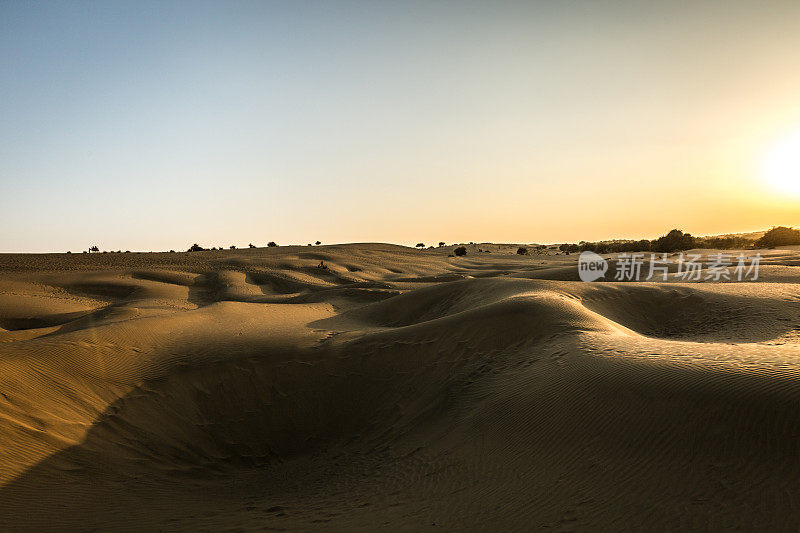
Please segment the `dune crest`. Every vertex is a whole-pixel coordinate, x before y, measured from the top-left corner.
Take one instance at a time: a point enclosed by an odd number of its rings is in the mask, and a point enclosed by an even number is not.
[[[573,256],[520,256],[498,253],[448,257],[448,250],[415,250],[383,243],[163,254],[0,256],[0,521],[6,529],[218,530],[238,528],[368,530],[381,526],[402,530],[661,529],[785,529],[799,522],[800,415],[800,254],[792,249],[767,253],[761,282],[746,283],[581,283]]]

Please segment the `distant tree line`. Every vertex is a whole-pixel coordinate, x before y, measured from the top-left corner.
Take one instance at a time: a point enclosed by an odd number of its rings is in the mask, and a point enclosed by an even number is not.
[[[591,242],[583,241],[579,243],[565,243],[558,246],[559,250],[566,253],[592,251],[600,254],[642,252],[652,252],[667,253],[698,248],[719,249],[773,248],[779,246],[800,245],[800,230],[792,227],[777,226],[772,228],[757,240],[738,236],[714,237],[696,237],[675,228],[666,234],[654,240],[626,240]],[[452,251],[455,256],[467,255],[467,247],[459,246]],[[209,250],[195,243],[187,251],[192,252]],[[529,255],[528,247],[519,247],[516,253],[520,255]],[[99,247],[95,245],[88,248],[88,253],[100,253]],[[546,249],[548,245],[534,245],[535,250]],[[266,245],[273,248],[278,246],[273,240]],[[424,243],[418,243],[415,247],[424,248]],[[439,247],[446,246],[443,241],[438,243]],[[230,245],[228,249],[235,250],[236,245]],[[247,246],[252,249],[257,247],[251,243]],[[211,250],[224,250],[223,246]],[[315,245],[320,245],[321,241],[316,241]]]
[[[201,247],[198,243],[194,243],[191,247],[188,248],[187,252],[192,252],[214,250],[224,250],[223,246],[209,248]],[[273,241],[270,241],[267,245],[269,247],[275,247],[279,246]],[[231,244],[229,247],[230,250],[235,250],[236,246]],[[252,249],[257,247],[251,243],[247,246]],[[316,242],[319,244],[319,241]]]
[[[731,249],[770,248],[779,246],[800,244],[800,230],[789,227],[778,226],[771,229],[760,238],[756,240],[738,236],[714,237],[695,237],[678,229],[674,229],[657,239],[651,240],[635,240],[592,242],[581,241],[577,244],[560,244],[559,249],[564,252],[572,253],[586,251],[592,251],[601,254],[631,252],[651,252],[668,253],[691,249]]]
[[[675,228],[666,234],[654,240],[633,240],[594,242],[581,241],[577,244],[566,243],[559,246],[560,251],[572,253],[586,251],[592,251],[601,254],[631,252],[651,252],[668,253],[685,250],[701,248],[712,249],[742,249],[758,247],[763,248],[791,244],[800,244],[800,230],[782,227],[776,227],[767,232],[761,239],[756,240],[738,236],[720,237],[696,237]]]

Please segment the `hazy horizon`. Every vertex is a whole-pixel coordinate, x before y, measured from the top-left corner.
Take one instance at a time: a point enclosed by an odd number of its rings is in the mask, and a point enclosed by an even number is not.
[[[23,254],[76,253],[87,252],[91,246],[98,246],[99,252],[130,252],[145,253],[186,252],[193,244],[197,244],[207,251],[212,251],[216,249],[229,250],[232,244],[236,250],[249,249],[250,243],[256,248],[268,248],[268,242],[251,242],[237,241],[224,244],[220,242],[212,242],[201,239],[195,239],[191,243],[181,244],[167,248],[159,248],[147,247],[136,249],[103,246],[99,243],[88,243],[86,247],[60,250],[1,252],[0,253]],[[471,244],[478,245],[543,245],[578,244],[583,241],[590,242],[602,242],[652,240],[665,235],[669,231],[664,231],[653,237],[625,237],[621,236],[600,238],[589,241],[582,239],[576,239],[569,241],[542,241],[530,240],[508,241],[491,240],[477,241],[445,241],[445,247]],[[383,244],[403,246],[414,248],[419,241],[395,242],[383,241],[343,241],[321,242],[317,246],[316,241],[308,242],[276,242],[276,246],[287,247],[329,246]],[[765,231],[771,228],[750,232],[732,232],[710,235],[693,234],[689,231],[683,232],[700,238],[725,236],[730,235],[744,235]],[[444,241],[433,240],[423,242],[426,248],[431,247],[438,248],[438,243]]]
[[[674,227],[698,235],[752,232],[778,225],[800,225],[800,162],[780,166],[784,187],[775,187],[764,174],[775,148],[800,137],[800,72],[794,66],[800,54],[800,2],[657,2],[435,2],[380,3],[333,2],[113,2],[0,3],[0,252],[76,252],[94,244],[108,250],[185,250],[193,241],[207,246],[351,242],[535,242],[548,243],[658,237]]]

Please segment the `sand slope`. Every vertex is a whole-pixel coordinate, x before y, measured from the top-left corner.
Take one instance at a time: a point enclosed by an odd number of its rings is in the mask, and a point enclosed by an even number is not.
[[[0,523],[4,530],[374,530],[381,525],[396,530],[485,530],[796,529],[800,515],[800,255],[792,249],[770,251],[759,283],[580,283],[571,256],[517,256],[500,251],[450,258],[447,249],[423,251],[382,244],[350,245],[163,254],[0,255]]]

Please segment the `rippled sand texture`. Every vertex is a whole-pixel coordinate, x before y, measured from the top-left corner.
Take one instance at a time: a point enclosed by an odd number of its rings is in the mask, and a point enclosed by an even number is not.
[[[580,283],[573,256],[515,256],[502,247],[460,258],[448,257],[449,248],[423,251],[382,244],[353,245],[153,254],[0,255],[0,529],[129,530],[374,530],[382,525],[397,530],[533,530],[797,529],[800,517],[800,253],[795,249],[768,251],[757,283]]]

